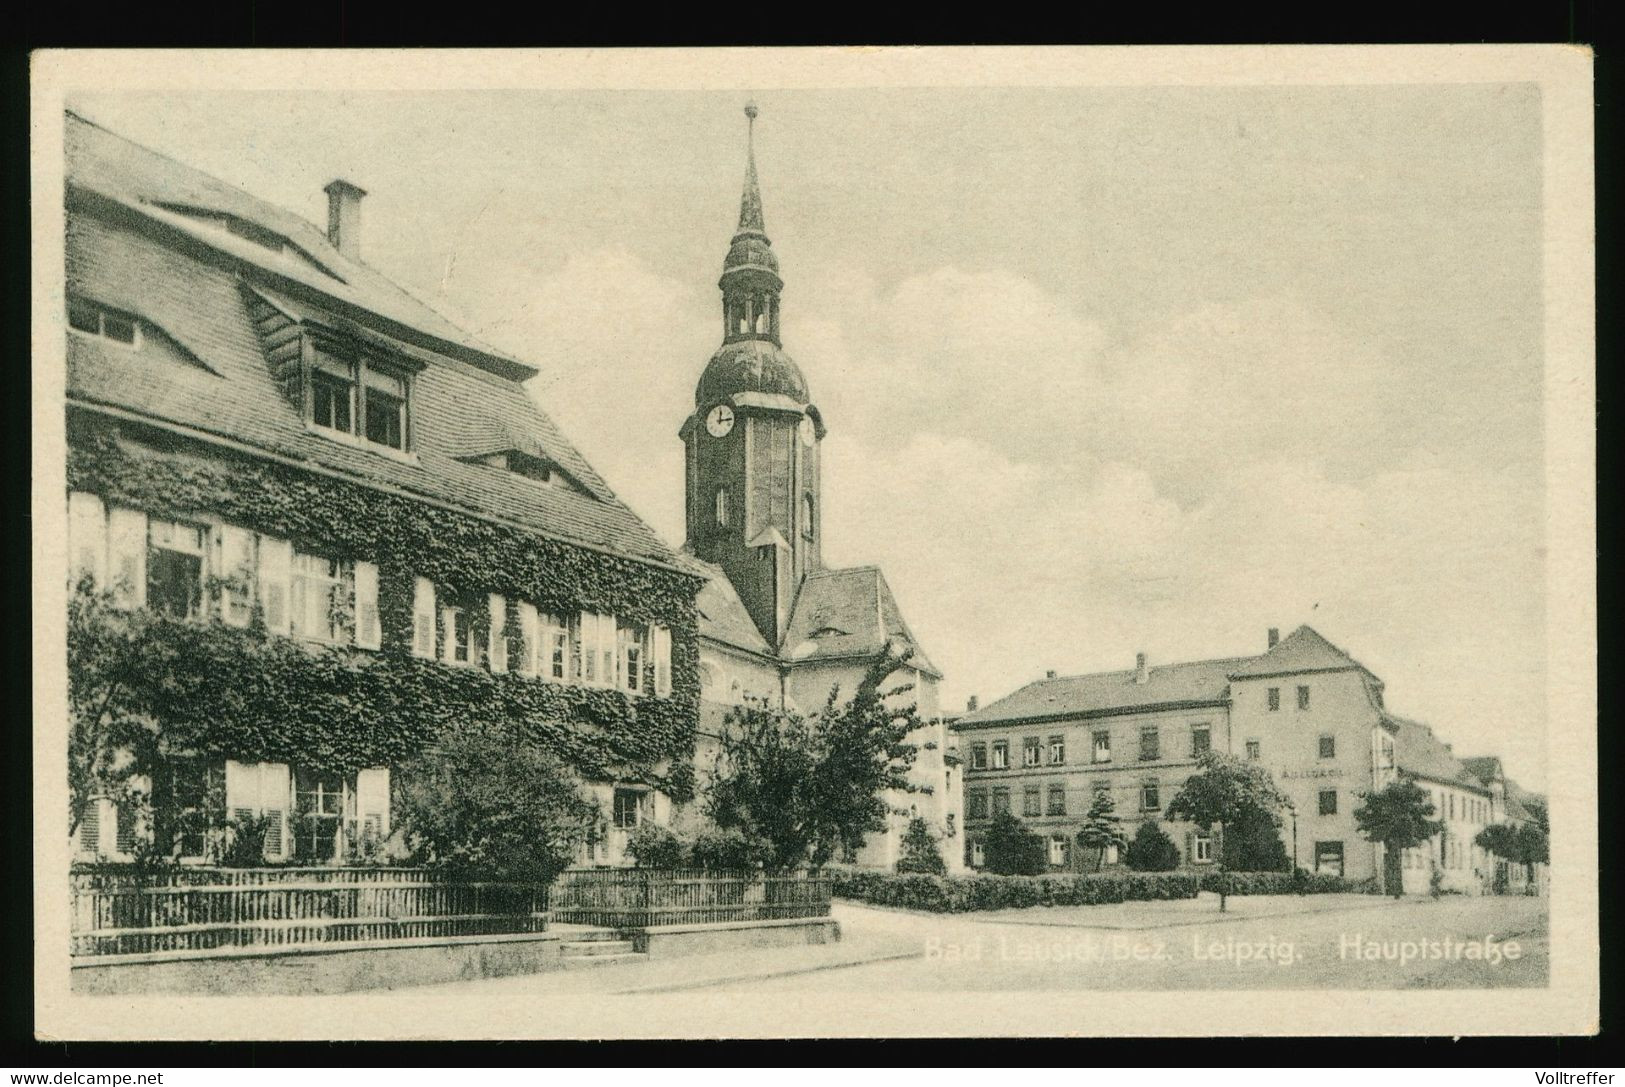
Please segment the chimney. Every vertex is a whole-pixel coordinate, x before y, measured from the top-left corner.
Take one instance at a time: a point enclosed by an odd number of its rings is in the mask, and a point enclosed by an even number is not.
[[[1057,678],[1057,671],[1054,669],[1050,669],[1046,671],[1046,678],[1052,680]]]
[[[1279,628],[1268,628],[1268,648],[1274,648],[1277,644],[1279,640]]]
[[[343,179],[335,179],[324,188],[329,198],[328,235],[329,241],[341,254],[350,259],[360,261],[360,202],[366,191]]]
[[[1143,685],[1148,682],[1148,673],[1147,658],[1145,652],[1141,652],[1136,654],[1136,673],[1134,683]]]
[[[967,700],[966,709],[967,713],[971,713],[976,711],[978,707],[978,697],[972,694]]]

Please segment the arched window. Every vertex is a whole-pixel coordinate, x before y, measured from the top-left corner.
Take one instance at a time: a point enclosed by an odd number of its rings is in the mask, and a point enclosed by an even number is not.
[[[729,522],[729,496],[726,488],[718,488],[715,497],[715,518],[718,526],[727,526]]]

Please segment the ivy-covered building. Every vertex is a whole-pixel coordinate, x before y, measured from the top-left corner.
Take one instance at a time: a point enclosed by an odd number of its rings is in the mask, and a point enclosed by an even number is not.
[[[72,568],[165,636],[174,651],[142,659],[144,669],[160,668],[165,758],[139,781],[154,815],[102,795],[76,813],[79,856],[129,858],[142,840],[187,859],[209,857],[230,818],[264,818],[268,860],[322,863],[369,853],[391,835],[392,770],[465,722],[501,722],[519,741],[543,744],[577,769],[600,800],[605,825],[579,858],[591,864],[619,860],[618,837],[640,819],[664,820],[691,795],[699,687],[695,596],[705,582],[621,501],[524,390],[536,370],[482,343],[366,265],[361,247],[362,189],[334,180],[326,233],[293,214],[70,114],[66,115],[66,339],[69,533]]]
[[[699,598],[702,771],[730,708],[748,699],[808,714],[822,708],[834,687],[850,698],[870,664],[885,651],[910,654],[895,682],[907,683],[923,725],[910,739],[917,752],[909,777],[915,791],[887,796],[894,814],[887,831],[870,835],[855,862],[888,869],[897,861],[903,832],[914,815],[926,818],[952,867],[960,867],[958,769],[938,707],[937,686],[942,676],[910,629],[882,571],[873,565],[832,569],[824,564],[822,445],[828,429],[800,367],[783,348],[780,335],[781,270],[765,228],[753,143],[755,106],[745,107],[751,126],[741,210],[718,283],[722,295],[723,341],[703,369],[680,433],[685,449],[685,566],[706,581]]]

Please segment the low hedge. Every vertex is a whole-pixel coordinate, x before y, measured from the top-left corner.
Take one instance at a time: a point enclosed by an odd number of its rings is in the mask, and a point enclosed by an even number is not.
[[[897,874],[832,866],[826,870],[833,878],[833,895],[871,904],[941,912],[959,912],[1040,906],[1078,906],[1135,901],[1195,898],[1198,892],[1198,878],[1192,873],[1145,873],[1031,876],[977,875],[943,877],[920,874]]]
[[[1232,872],[1204,871],[1199,878],[1201,891],[1231,895],[1273,895],[1351,893],[1376,893],[1376,880],[1349,880],[1339,876],[1322,873],[1311,873],[1301,869],[1294,872]]]

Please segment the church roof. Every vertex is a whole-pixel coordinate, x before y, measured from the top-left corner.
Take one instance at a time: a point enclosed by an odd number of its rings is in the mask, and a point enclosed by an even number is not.
[[[679,565],[707,580],[695,600],[701,636],[747,652],[770,657],[775,655],[773,649],[762,636],[737,593],[732,583],[720,566],[701,560],[685,549],[678,554]]]
[[[843,569],[823,569],[808,574],[797,595],[782,647],[782,657],[795,663],[876,655],[895,642],[914,650],[909,664],[933,676],[941,677],[909,628],[881,571],[873,565]]]
[[[131,313],[183,347],[203,365],[176,365],[156,337],[134,350],[79,334],[67,336],[68,396],[79,404],[109,407],[160,425],[245,444],[265,452],[527,528],[539,534],[670,566],[677,561],[668,546],[619,500],[520,383],[536,371],[495,353],[365,265],[344,257],[320,231],[296,215],[68,113],[65,120],[66,174],[70,212],[66,241],[68,285],[90,300]],[[282,310],[289,320],[364,333],[419,368],[411,381],[411,456],[388,456],[311,432],[300,411],[278,388],[250,310],[263,304]],[[506,470],[461,459],[507,446],[520,448],[559,464],[583,489],[546,486]],[[176,206],[231,217],[234,231]]]
[[[697,383],[695,397],[696,408],[703,408],[744,393],[767,394],[787,397],[799,405],[806,405],[808,398],[806,381],[799,367],[782,348],[766,339],[747,339],[725,344],[714,354]]]

